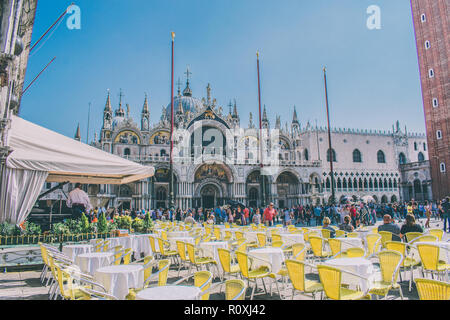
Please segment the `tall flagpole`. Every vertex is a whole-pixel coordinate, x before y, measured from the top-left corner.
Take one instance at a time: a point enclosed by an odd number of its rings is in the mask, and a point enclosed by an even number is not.
[[[329,149],[328,153],[330,165],[331,175],[331,182],[332,194],[330,200],[329,198],[329,203],[332,205],[336,204],[335,203],[335,189],[334,178],[333,161],[334,159],[332,150],[331,133],[330,123],[329,110],[328,96],[327,87],[327,83],[326,68],[325,66],[323,70],[324,74],[325,91],[326,105],[327,119],[328,127],[328,131]]]
[[[259,112],[259,123],[260,129],[259,140],[260,162],[260,178],[262,182],[262,188],[261,192],[262,196],[261,205],[263,207],[265,207],[265,195],[266,191],[265,186],[265,181],[263,173],[263,161],[262,140],[262,125],[261,104],[261,98],[260,79],[260,75],[259,56],[259,52],[256,53],[257,57],[257,62],[258,84],[258,90]]]
[[[172,42],[172,49],[171,72],[171,130],[170,137],[171,135],[170,148],[170,175],[169,196],[169,207],[172,211],[174,208],[174,192],[173,161],[173,141],[174,119],[174,46],[175,32],[171,32]]]

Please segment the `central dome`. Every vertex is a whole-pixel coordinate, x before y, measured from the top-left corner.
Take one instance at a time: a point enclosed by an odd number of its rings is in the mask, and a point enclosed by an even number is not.
[[[174,111],[176,115],[177,111],[178,113],[180,102],[183,109],[183,113],[189,112],[195,114],[204,108],[203,102],[196,98],[192,97],[192,92],[189,86],[189,81],[187,81],[186,87],[183,92],[182,96],[179,91],[178,96],[174,97]],[[168,119],[172,118],[171,117],[171,103],[169,103],[166,109],[166,114]]]

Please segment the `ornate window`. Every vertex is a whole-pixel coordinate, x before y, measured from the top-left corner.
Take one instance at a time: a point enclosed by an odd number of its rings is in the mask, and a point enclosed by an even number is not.
[[[380,163],[386,163],[385,156],[384,152],[380,150],[377,153],[377,162]]]
[[[334,149],[331,150],[331,151],[333,162],[337,162],[336,153]],[[327,154],[327,161],[330,162],[330,149],[328,149]]]
[[[362,161],[362,157],[361,152],[357,149],[356,148],[353,152],[353,162],[356,163],[361,163]]]
[[[304,153],[304,157],[306,161],[309,161],[309,154],[308,149],[305,149]]]
[[[418,157],[418,161],[421,162],[425,161],[425,158],[423,153],[421,152],[419,152]]]
[[[129,148],[125,148],[124,151],[124,155],[126,156],[130,156],[131,154],[131,152]]]
[[[399,156],[399,163],[402,164],[406,164],[406,157],[404,153],[400,153]]]

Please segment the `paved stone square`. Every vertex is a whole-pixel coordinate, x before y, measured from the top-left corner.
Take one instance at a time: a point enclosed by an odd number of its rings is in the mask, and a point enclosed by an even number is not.
[[[48,288],[41,284],[39,279],[40,275],[40,268],[30,271],[20,271],[4,272],[0,273],[0,300],[48,300]],[[270,300],[291,299],[292,287],[289,282],[287,287],[283,289],[283,284],[279,281],[279,285],[281,293],[281,298],[276,289],[275,285],[273,285],[273,295],[267,294],[258,295],[253,298],[256,300]],[[409,282],[409,271],[407,272],[402,272],[402,280],[400,282],[405,300],[418,300],[418,294],[413,282],[412,290],[410,293],[408,288]],[[188,270],[182,270],[178,278],[178,266],[172,266],[169,272],[168,285],[188,275]],[[210,300],[224,300],[224,294],[219,292],[219,287],[216,292],[211,295]],[[312,296],[296,293],[293,300],[312,300]],[[388,299],[393,300],[401,300],[398,291],[391,291],[389,295]],[[442,222],[433,220],[431,222],[431,228],[442,228]],[[318,275],[314,274],[309,274],[306,279],[314,280],[318,280]],[[420,277],[420,270],[414,270],[414,277]],[[446,241],[449,239],[449,234],[445,232],[443,240]],[[251,287],[247,291],[247,298],[249,298],[251,293]],[[262,288],[262,284],[258,280],[258,288]],[[221,281],[217,277],[212,283]],[[423,224],[424,220],[420,219],[419,223]],[[272,281],[266,280],[266,285]],[[191,282],[187,284],[193,284],[193,280]],[[320,298],[319,294],[316,299]]]

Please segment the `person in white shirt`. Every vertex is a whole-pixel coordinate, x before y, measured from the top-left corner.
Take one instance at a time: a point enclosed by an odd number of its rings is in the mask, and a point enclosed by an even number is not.
[[[82,186],[79,182],[75,184],[75,189],[70,192],[68,198],[66,202],[67,203],[67,207],[72,208],[72,219],[79,219],[83,212],[88,212],[93,209],[88,196],[87,193],[82,190]]]

